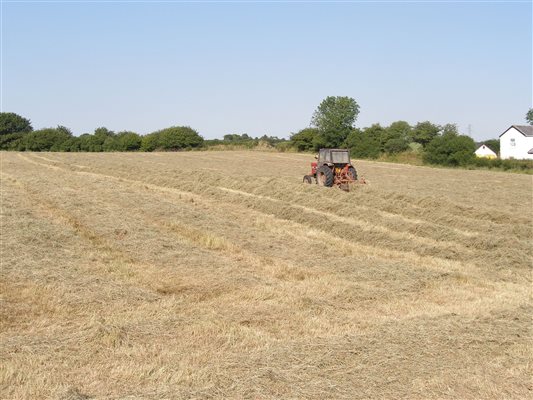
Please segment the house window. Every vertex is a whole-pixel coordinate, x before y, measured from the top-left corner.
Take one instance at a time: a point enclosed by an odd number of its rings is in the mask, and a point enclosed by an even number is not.
[[[511,146],[515,146],[516,145],[515,138],[511,138],[510,140],[510,144]]]

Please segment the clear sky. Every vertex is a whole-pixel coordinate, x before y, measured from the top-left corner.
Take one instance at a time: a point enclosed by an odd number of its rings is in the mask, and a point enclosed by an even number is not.
[[[31,120],[35,129],[59,125],[68,126],[78,135],[102,126],[116,131],[132,130],[143,134],[173,125],[190,125],[206,138],[220,137],[229,133],[247,133],[252,136],[271,135],[285,137],[309,125],[312,114],[322,99],[329,95],[354,97],[362,108],[356,125],[363,128],[377,122],[387,125],[396,120],[405,120],[412,124],[426,119],[439,124],[457,123],[461,131],[478,140],[496,137],[511,124],[525,124],[524,116],[532,104],[532,5],[530,1],[506,2],[205,2],[70,2],[66,1],[44,2],[2,1],[2,111],[15,112]]]

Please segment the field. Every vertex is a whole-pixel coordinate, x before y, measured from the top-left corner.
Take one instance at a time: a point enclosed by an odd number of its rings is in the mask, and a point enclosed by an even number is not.
[[[356,165],[369,184],[357,186],[350,193],[300,183],[313,157],[306,155],[244,151],[234,152],[134,153],[1,153],[2,236],[0,366],[1,397],[10,399],[223,398],[526,399],[533,395],[531,234],[532,176],[480,171],[452,170],[360,161]]]

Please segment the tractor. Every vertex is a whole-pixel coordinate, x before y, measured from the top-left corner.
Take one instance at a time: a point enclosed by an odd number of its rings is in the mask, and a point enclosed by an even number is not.
[[[318,156],[315,156],[316,161],[311,163],[311,175],[304,175],[303,182],[311,185],[314,181],[320,186],[324,186],[328,187],[337,186],[346,191],[349,191],[349,184],[357,182],[357,174],[356,170],[350,161],[349,151],[346,149],[320,149]],[[365,183],[363,178],[360,183]]]

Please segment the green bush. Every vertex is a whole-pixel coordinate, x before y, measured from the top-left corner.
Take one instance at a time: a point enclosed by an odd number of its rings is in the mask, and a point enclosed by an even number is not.
[[[472,161],[472,165],[477,166],[475,167],[490,168],[492,164],[490,159],[483,157],[475,157]]]
[[[118,144],[119,151],[138,151],[141,147],[142,140],[141,136],[134,132],[126,131],[122,131],[124,132],[119,132],[116,136],[116,140]]]
[[[243,134],[227,134],[223,136],[223,142],[227,142],[238,143],[246,142],[254,139],[247,134],[245,133]]]
[[[165,151],[175,151],[185,149],[189,149],[201,147],[204,142],[203,138],[193,129],[189,127],[172,127],[157,131],[143,137],[141,144],[141,150],[146,151],[162,150]]]
[[[475,150],[475,143],[470,137],[450,132],[442,135],[435,138],[427,145],[423,155],[424,162],[447,166],[465,166],[473,163],[475,158],[474,152]]]
[[[291,145],[298,151],[315,151],[319,149],[314,146],[317,144],[317,139],[319,135],[319,130],[316,128],[305,128],[296,133],[291,135],[290,139]]]
[[[112,137],[110,136],[105,138],[103,143],[102,146],[102,151],[106,152],[110,152],[121,151],[120,149],[120,145],[116,137]]]
[[[382,133],[384,129],[378,124],[375,124],[363,130],[355,129],[349,134],[345,142],[345,146],[349,148],[352,157],[357,158],[367,158],[374,159],[379,157],[381,152],[381,146],[380,142]]]
[[[28,133],[23,136],[20,150],[33,151],[61,151],[63,144],[72,137],[72,133],[66,128],[60,126],[56,128],[47,128]]]
[[[513,171],[520,172],[533,173],[533,160],[520,160],[508,159],[504,160],[498,159],[492,159],[480,157],[475,157],[472,161],[471,166],[479,168],[494,169],[506,171]]]
[[[60,151],[65,152],[77,152],[81,151],[80,148],[80,138],[78,137],[70,137],[70,138],[63,142],[60,147]]]
[[[141,151],[149,152],[154,151],[158,149],[159,142],[158,141],[158,135],[155,133],[154,133],[143,136],[141,142]]]
[[[415,142],[411,142],[410,144],[409,142],[409,148],[411,152],[416,153],[422,153],[423,149],[423,145],[419,143]]]
[[[19,132],[15,133],[0,135],[0,150],[24,150],[24,145],[22,141],[23,137],[28,133],[25,132]]]
[[[80,151],[85,152],[99,152],[103,151],[103,145],[105,141],[106,137],[97,136],[88,134],[84,134],[79,137],[79,147]]]
[[[275,148],[280,152],[296,152],[297,150],[293,145],[291,141],[289,141],[285,140],[287,141],[282,141],[278,143],[276,143]]]
[[[533,160],[501,160],[503,170],[513,170],[525,172],[533,173]]]
[[[389,154],[395,154],[403,152],[409,149],[409,142],[404,138],[392,138],[394,139],[389,139],[384,145],[384,151]]]
[[[385,153],[381,155],[378,159],[378,161],[398,163],[414,165],[423,165],[421,153],[409,150],[400,153],[390,154]]]
[[[159,142],[162,148],[166,150],[179,150],[200,147],[203,143],[203,138],[196,131],[189,127],[170,127],[159,132]]]

